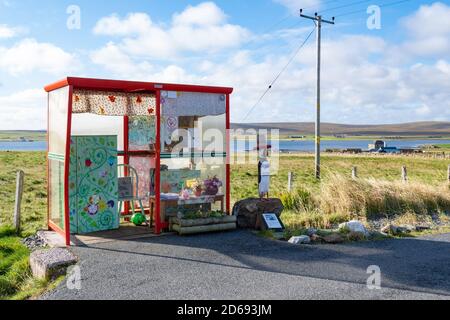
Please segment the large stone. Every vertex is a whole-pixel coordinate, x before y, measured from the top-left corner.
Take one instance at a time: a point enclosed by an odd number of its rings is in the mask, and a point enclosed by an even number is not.
[[[78,258],[68,250],[63,248],[53,248],[46,250],[37,250],[31,253],[30,258],[30,264],[34,277],[42,279],[53,279],[57,277],[66,273],[68,267],[76,263]]]
[[[361,222],[356,220],[353,220],[348,222],[340,224],[339,227],[340,230],[345,230],[351,232],[360,233],[364,235],[364,236],[368,236],[370,234],[369,233],[365,227]]]
[[[387,225],[381,229],[381,232],[386,233],[393,235],[397,235],[400,236],[405,234],[410,233],[415,230],[415,227],[413,226],[407,225],[397,226],[392,224],[388,224],[390,225]]]
[[[238,228],[261,230],[265,229],[264,228],[264,224],[262,218],[262,214],[267,213],[273,213],[280,217],[284,207],[280,199],[273,198],[269,199],[249,198],[236,202],[233,208],[233,214],[237,216],[237,222]]]
[[[301,236],[294,236],[290,238],[288,242],[292,244],[307,244],[311,243],[311,240],[309,236],[303,235]]]

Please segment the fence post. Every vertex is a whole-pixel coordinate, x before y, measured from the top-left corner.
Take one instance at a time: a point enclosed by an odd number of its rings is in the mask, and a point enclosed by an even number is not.
[[[447,179],[450,184],[450,164],[448,165],[447,178]]]
[[[16,185],[15,203],[14,214],[13,226],[18,234],[19,230],[20,232],[21,208],[21,204],[23,192],[24,177],[24,173],[21,169],[17,172]]]
[[[408,180],[407,172],[407,168],[406,166],[402,166],[402,179],[404,183],[405,181],[405,184]]]
[[[288,175],[288,192],[291,192],[292,191],[292,187],[294,176],[293,172],[289,172]]]
[[[355,166],[353,166],[352,169],[352,179],[357,179],[358,177],[357,167]]]

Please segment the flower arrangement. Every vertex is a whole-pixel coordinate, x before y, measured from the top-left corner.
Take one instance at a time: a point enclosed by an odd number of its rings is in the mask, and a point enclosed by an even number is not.
[[[218,191],[219,193],[219,188],[223,185],[222,181],[216,176],[213,177],[205,180],[204,181],[204,193],[207,195],[217,195]]]

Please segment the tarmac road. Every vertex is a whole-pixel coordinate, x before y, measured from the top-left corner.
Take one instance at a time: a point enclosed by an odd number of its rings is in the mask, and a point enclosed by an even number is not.
[[[247,231],[236,231],[185,237],[166,236],[127,241],[116,241],[84,247],[74,247],[70,249],[80,257],[81,289],[68,289],[65,281],[55,290],[40,298],[47,299],[159,299],[167,300],[188,299],[236,299],[240,300],[257,299],[293,299],[297,300],[316,299],[450,299],[450,234],[417,238],[354,243],[341,245],[296,245],[265,239]],[[381,289],[369,290],[367,286],[367,267],[377,265],[381,271]]]

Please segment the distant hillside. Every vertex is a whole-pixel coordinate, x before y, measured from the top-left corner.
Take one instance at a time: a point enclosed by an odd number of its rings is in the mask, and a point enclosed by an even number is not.
[[[350,135],[381,136],[450,136],[450,122],[416,122],[412,123],[395,124],[379,125],[354,125],[327,123],[321,123],[321,130],[323,135],[334,135],[345,134]],[[260,123],[232,124],[230,128],[235,129],[239,128],[246,129],[250,128],[261,129],[280,129],[280,134],[299,135],[314,135],[315,124],[306,122],[293,123]]]

